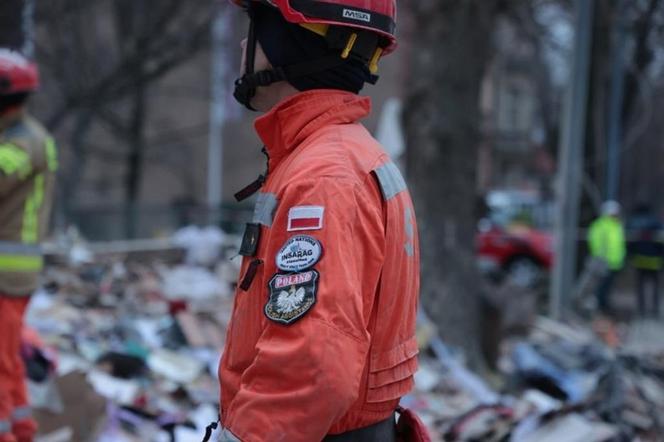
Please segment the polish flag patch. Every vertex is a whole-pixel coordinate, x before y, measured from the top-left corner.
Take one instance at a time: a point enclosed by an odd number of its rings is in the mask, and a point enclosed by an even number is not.
[[[297,206],[290,208],[288,216],[288,227],[287,231],[321,230],[323,226],[324,206]]]

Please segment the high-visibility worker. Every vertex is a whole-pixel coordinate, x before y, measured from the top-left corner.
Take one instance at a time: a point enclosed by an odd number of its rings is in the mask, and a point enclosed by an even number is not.
[[[38,88],[39,82],[37,66],[17,52],[1,48],[0,53],[0,442],[28,442],[32,440],[37,428],[30,411],[26,389],[24,365],[20,355],[20,345],[23,317],[30,295],[36,287],[38,275],[43,265],[40,243],[46,232],[57,165],[57,154],[54,142],[42,125],[27,114],[25,107],[27,97]]]
[[[249,108],[264,112],[254,124],[269,160],[267,173],[236,195],[239,200],[259,191],[252,222],[247,225],[240,252],[244,256],[220,369],[222,441],[373,441],[389,442],[396,440],[395,415],[400,398],[412,389],[418,351],[415,332],[419,285],[419,244],[413,204],[401,173],[376,140],[358,121],[370,114],[370,99],[356,95],[366,82],[374,82],[379,58],[395,48],[395,0],[346,0],[328,1],[273,0],[241,2],[250,17],[249,37],[243,41],[244,56],[241,77],[236,83],[235,98]]]
[[[596,292],[598,307],[602,313],[611,313],[611,293],[616,275],[623,267],[626,254],[626,244],[623,224],[620,218],[622,208],[618,202],[610,200],[603,203],[601,209],[601,216],[591,223],[588,233],[588,240],[591,256],[599,261],[603,262],[606,267],[606,271],[599,284]]]

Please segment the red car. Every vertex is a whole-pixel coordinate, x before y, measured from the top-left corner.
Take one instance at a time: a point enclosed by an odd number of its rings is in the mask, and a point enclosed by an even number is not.
[[[478,263],[482,272],[501,279],[507,276],[516,284],[530,287],[535,285],[543,275],[549,272],[553,265],[553,242],[551,234],[526,226],[503,227],[486,220],[480,226],[476,239]]]

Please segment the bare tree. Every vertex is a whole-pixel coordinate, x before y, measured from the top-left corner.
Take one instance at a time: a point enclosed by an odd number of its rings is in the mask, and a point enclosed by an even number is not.
[[[629,206],[641,201],[659,202],[658,193],[662,183],[657,161],[651,160],[660,156],[662,150],[661,133],[659,129],[660,122],[655,118],[663,103],[657,100],[655,81],[650,71],[655,62],[657,53],[664,51],[664,0],[650,0],[642,2],[636,2],[633,22],[630,26],[633,38],[633,48],[628,59],[625,82],[625,98],[622,115],[625,126],[622,150],[622,159],[625,178],[622,185],[621,199]]]
[[[58,94],[60,99],[53,104],[47,124],[53,131],[69,120],[73,120],[70,142],[77,161],[65,177],[64,188],[70,202],[80,181],[88,157],[97,153],[95,146],[87,140],[92,127],[103,125],[114,138],[118,146],[115,152],[123,158],[126,170],[123,182],[126,204],[125,231],[128,238],[136,234],[136,210],[147,145],[145,129],[150,118],[150,91],[163,77],[195,56],[208,45],[209,28],[212,16],[213,2],[183,2],[179,0],[54,0],[40,3],[38,11],[38,55],[43,67],[55,80],[57,87],[52,96]]]
[[[408,144],[407,163],[422,235],[422,288],[423,304],[440,328],[445,339],[467,351],[473,360],[479,360],[478,337],[481,327],[479,313],[479,286],[474,264],[474,252],[476,171],[481,118],[479,104],[480,87],[493,51],[491,41],[497,17],[506,16],[532,44],[539,59],[535,71],[540,100],[539,112],[546,128],[549,151],[556,152],[558,126],[558,106],[551,94],[550,65],[542,58],[548,27],[536,20],[537,8],[549,3],[569,12],[571,6],[568,0],[511,1],[481,1],[424,0],[408,3],[417,29],[411,34],[412,48],[409,89],[404,116]],[[587,188],[597,189],[603,177],[600,170],[605,164],[607,92],[611,61],[611,33],[620,19],[627,28],[631,49],[628,53],[623,121],[627,122],[625,149],[630,149],[634,124],[642,124],[650,95],[643,93],[649,70],[663,45],[664,15],[663,0],[641,0],[621,2],[599,2],[595,17],[592,85],[587,153],[590,175]],[[647,179],[637,173],[638,179]]]
[[[19,49],[24,45],[23,25],[23,16],[25,0],[3,0],[0,4],[0,47],[6,48]]]
[[[611,75],[616,56],[624,57],[624,71],[623,75],[624,97],[621,116],[622,121],[621,158],[623,175],[620,196],[623,203],[628,207],[635,203],[637,199],[656,199],[657,185],[653,185],[651,178],[657,174],[652,163],[645,159],[654,157],[657,152],[648,152],[644,146],[653,144],[643,142],[643,136],[652,136],[655,132],[646,133],[651,119],[656,112],[653,108],[659,104],[654,101],[653,85],[650,70],[656,58],[656,54],[664,49],[664,0],[640,0],[621,2],[597,2],[593,38],[593,50],[589,104],[588,128],[586,143],[586,161],[587,173],[597,189],[605,190],[606,186],[608,114],[611,91]],[[585,209],[582,215],[582,223],[588,223],[596,214],[592,204],[584,204]],[[621,33],[626,41],[624,54],[616,54],[616,31]]]
[[[538,111],[545,134],[544,144],[551,155],[557,157],[560,116],[560,104],[561,89],[554,84],[551,52],[556,52],[557,58],[571,56],[568,48],[562,46],[555,36],[554,24],[547,22],[543,22],[539,12],[546,8],[555,8],[561,16],[562,12],[567,16],[571,11],[571,3],[567,0],[537,0],[533,1],[522,1],[512,2],[512,7],[505,9],[506,16],[522,38],[530,44],[533,49],[533,56],[530,61],[537,93]]]
[[[472,362],[481,365],[479,346],[480,324],[480,297],[474,253],[476,190],[476,175],[481,118],[479,103],[481,84],[492,54],[492,32],[502,4],[496,0],[470,0],[462,2],[451,0],[419,0],[409,3],[413,21],[418,27],[411,37],[413,45],[408,94],[404,111],[404,121],[408,144],[407,167],[416,207],[422,240],[422,299],[426,310],[435,321],[447,341],[464,349]]]

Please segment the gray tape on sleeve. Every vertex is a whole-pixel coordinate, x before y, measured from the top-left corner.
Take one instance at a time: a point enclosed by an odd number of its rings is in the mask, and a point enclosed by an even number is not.
[[[386,201],[391,199],[401,192],[407,189],[405,181],[397,166],[393,162],[389,162],[374,170],[380,186],[383,197]]]
[[[254,223],[263,225],[267,227],[272,227],[274,212],[277,205],[277,200],[275,195],[271,193],[264,193],[262,192],[258,194],[253,216],[252,221]]]
[[[216,440],[219,442],[243,442],[239,439],[234,435],[227,429],[223,429],[218,439]]]

